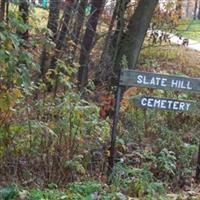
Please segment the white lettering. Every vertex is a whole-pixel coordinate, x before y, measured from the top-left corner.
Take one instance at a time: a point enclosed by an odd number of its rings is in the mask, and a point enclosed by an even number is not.
[[[168,109],[171,109],[172,107],[173,101],[169,100],[168,101]]]
[[[148,78],[147,76],[139,75],[137,77],[137,82],[138,84],[151,85],[156,86],[167,87],[168,85],[168,79],[166,78],[154,77]],[[172,79],[170,84],[171,88],[178,88],[192,90],[192,85],[191,81],[186,81],[182,80]]]
[[[153,77],[150,82],[151,85],[156,85],[155,80],[155,78]]]
[[[142,98],[141,103],[142,106],[146,106],[147,104],[147,98]]]
[[[166,78],[162,78],[161,82],[161,86],[166,87],[167,85],[166,86],[167,79]]]
[[[191,105],[191,103],[186,103],[186,110],[188,111]]]
[[[157,80],[156,85],[157,85],[161,84],[160,83],[161,78],[157,77],[156,78],[156,82]]]
[[[154,102],[154,107],[156,107],[160,108],[160,106],[161,100],[159,99],[155,99]]]
[[[184,111],[185,110],[184,106],[185,108],[185,103],[184,102],[180,102],[179,109],[179,110],[183,110]]]
[[[137,83],[140,84],[143,82],[143,76],[142,75],[138,75],[137,78]]]
[[[180,81],[181,83],[181,87],[179,88],[186,89],[185,85],[184,87],[184,81]]]
[[[191,103],[183,102],[179,101],[175,101],[168,99],[159,99],[147,97],[143,97],[141,100],[141,105],[145,107],[163,109],[177,110],[182,111],[188,111],[190,109]]]
[[[165,105],[167,101],[166,100],[162,100],[161,103],[161,108],[166,109],[166,105]]]
[[[146,76],[144,76],[143,80],[143,84],[148,85],[149,83],[146,78]]]
[[[171,87],[178,87],[178,85],[179,81],[177,80],[172,80],[171,83]]]
[[[191,83],[189,80],[187,84],[187,89],[192,90]]]
[[[173,105],[173,109],[176,110],[178,110],[179,109],[178,104],[179,106],[179,102],[175,101],[174,101]]]
[[[178,88],[181,88],[182,83],[180,82],[182,81],[178,81]]]
[[[154,99],[149,98],[148,101],[147,106],[149,107],[153,107],[153,105]]]

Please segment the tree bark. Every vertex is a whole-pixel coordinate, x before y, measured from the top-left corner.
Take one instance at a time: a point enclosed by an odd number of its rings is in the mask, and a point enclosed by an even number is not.
[[[117,75],[119,71],[122,66],[122,61],[124,57],[127,63],[129,69],[130,68],[135,68],[142,45],[148,28],[155,9],[158,3],[158,0],[150,0],[152,1],[146,0],[140,0],[138,5],[128,24],[127,31],[123,34],[122,39],[119,45],[119,49],[116,58],[114,69],[115,74]]]
[[[115,6],[109,27],[107,36],[106,36],[103,49],[102,52],[100,61],[99,65],[96,70],[95,79],[96,83],[98,83],[107,79],[107,75],[109,74],[107,70],[107,65],[112,66],[112,58],[111,54],[113,54],[110,52],[112,48],[112,37],[113,33],[112,33],[115,22],[119,11],[119,6],[118,1]]]
[[[19,11],[21,14],[22,19],[25,24],[28,24],[29,14],[29,4],[28,0],[20,0],[19,5]],[[26,30],[26,31],[22,33],[20,30],[18,33],[24,40],[28,40],[29,34],[28,35],[28,30]]]
[[[9,12],[9,4],[10,4],[9,0],[7,0],[6,7],[6,20],[8,24],[9,18],[8,19]]]
[[[56,36],[56,35],[58,28],[58,23],[59,19],[60,11],[61,0],[50,0],[49,11],[48,23],[47,27],[51,30],[53,34],[53,38],[57,37]]]
[[[59,33],[57,38],[55,52],[51,60],[49,69],[54,69],[56,68],[56,64],[57,60],[61,57],[61,53],[63,49],[66,45],[66,38],[69,31],[68,29],[69,21],[70,21],[72,12],[77,2],[74,0],[69,0],[65,2],[65,7],[63,15],[63,21],[60,32]],[[57,82],[58,82],[57,78],[53,73],[51,76],[52,79],[56,79],[55,92],[57,89]],[[48,84],[48,91],[51,91],[53,87],[51,86],[54,86],[49,83]]]
[[[115,9],[114,9],[107,36],[105,42],[101,57],[100,63],[97,69],[96,75],[95,79],[96,83],[103,81],[108,81],[110,85],[110,80],[108,79],[112,77],[112,73],[113,65],[115,61],[117,55],[118,47],[122,37],[123,32],[125,28],[125,14],[127,7],[127,6],[130,1],[131,0],[120,0],[116,2]],[[117,21],[117,27],[115,28],[114,35],[112,32],[113,26],[114,28],[115,21]]]
[[[78,44],[80,40],[80,36],[81,30],[83,26],[85,15],[85,10],[88,0],[81,0],[79,4],[77,14],[75,20],[74,26],[72,34],[72,39],[74,43],[74,45],[75,45],[73,50],[72,55],[74,58],[76,51],[76,47]]]
[[[63,15],[63,21],[60,32],[59,31],[58,37],[56,43],[56,49],[55,54],[52,59],[51,62],[51,67],[49,68],[55,68],[55,66],[57,59],[61,56],[59,56],[61,51],[65,45],[66,43],[66,39],[65,41],[68,31],[69,31],[68,29],[68,25],[71,18],[71,14],[73,10],[75,3],[74,5],[74,0],[68,0],[66,3]]]
[[[57,50],[61,50],[63,47],[65,43],[65,39],[68,32],[68,24],[71,18],[71,16],[75,3],[74,5],[74,0],[68,0],[66,3],[66,4],[63,15],[63,21],[60,32],[58,36],[58,39],[56,43],[56,48]]]
[[[105,3],[105,0],[92,0],[91,16],[90,16],[88,21],[86,31],[83,40],[80,53],[80,58],[79,60],[80,66],[78,74],[79,88],[80,89],[82,90],[87,83],[88,81],[88,70],[89,56],[92,49],[97,26],[99,18]]]
[[[197,18],[200,19],[200,0],[199,2],[198,13]]]
[[[52,32],[53,34],[51,38],[54,40],[56,39],[57,32],[58,30],[58,25],[60,12],[61,0],[50,0],[49,11],[49,15],[48,19],[47,28],[49,28]],[[45,69],[46,62],[47,58],[47,52],[46,45],[45,43],[40,57],[40,67],[41,73],[37,76],[40,78],[45,79],[45,76],[47,69]]]
[[[0,21],[4,20],[5,16],[6,4],[6,0],[1,0],[0,14]]]
[[[186,9],[186,17],[189,17],[189,10],[190,4],[190,0],[187,0]]]
[[[194,14],[193,19],[196,20],[197,18],[197,12],[198,0],[195,0]]]
[[[182,6],[183,2],[182,0],[177,0],[176,3],[176,11],[178,14],[179,19],[183,18],[182,17],[182,8],[183,4]]]

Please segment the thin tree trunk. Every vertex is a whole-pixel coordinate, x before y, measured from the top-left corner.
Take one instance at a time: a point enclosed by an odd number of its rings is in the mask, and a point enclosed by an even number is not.
[[[121,3],[119,15],[118,17],[119,17],[117,25],[117,28],[114,35],[114,39],[113,39],[111,48],[115,49],[114,50],[114,54],[111,56],[113,56],[112,60],[112,64],[113,66],[116,61],[118,54],[119,47],[122,39],[125,26],[124,17],[127,6],[127,4],[131,1],[129,0],[125,0],[127,1],[121,0]]]
[[[53,38],[56,38],[56,34],[58,29],[58,24],[60,12],[61,0],[50,0],[49,11],[48,23],[47,27],[53,32]]]
[[[49,13],[48,22],[47,27],[51,30],[53,34],[52,39],[56,40],[56,36],[58,29],[58,24],[60,12],[61,0],[50,0]],[[46,45],[45,43],[40,57],[40,70],[41,72],[39,76],[38,74],[38,78],[43,78],[41,79],[45,80],[45,76],[47,69],[45,68],[47,57],[47,50]]]
[[[103,62],[104,58],[104,56],[108,53],[109,47],[109,45],[111,45],[112,38],[111,40],[112,35],[112,31],[114,26],[115,20],[116,20],[119,9],[119,6],[117,2],[111,19],[111,20],[108,31],[107,37],[106,37],[104,46],[101,58],[101,62]]]
[[[104,47],[102,53],[100,63],[98,68],[97,71],[95,81],[96,79],[97,83],[100,81],[108,81],[108,79],[112,77],[112,71],[113,65],[115,61],[117,54],[118,49],[118,45],[120,42],[125,26],[125,21],[124,16],[125,18],[125,12],[127,8],[127,6],[130,1],[131,0],[125,0],[127,1],[121,0],[119,1],[117,1],[112,17],[108,32],[108,34],[106,38]],[[112,31],[116,18],[117,20],[117,26],[113,35],[112,36]]]
[[[198,0],[195,0],[194,14],[193,19],[196,20],[197,18],[197,12]]]
[[[122,38],[123,38],[120,43],[118,52],[116,58],[116,60],[114,68],[114,71],[117,75],[122,65],[122,60],[125,59],[129,68],[135,68],[142,45],[148,28],[155,9],[158,3],[158,0],[150,0],[152,1],[146,0],[140,0],[138,5],[128,24],[127,31],[123,34]]]
[[[74,58],[76,51],[77,46],[80,40],[80,36],[81,30],[83,26],[85,15],[85,10],[88,0],[81,0],[79,5],[78,8],[77,14],[75,20],[74,28],[72,34],[72,39],[74,43],[74,45],[75,45],[73,49],[72,56]]]
[[[182,6],[183,2],[182,0],[177,0],[176,3],[176,11],[178,14],[180,20],[182,17],[182,8],[183,4]]]
[[[19,7],[19,11],[21,14],[22,19],[25,24],[28,24],[29,12],[29,4],[28,0],[20,0]],[[28,35],[28,30],[26,30],[26,31],[22,33],[23,32],[18,31],[18,33],[24,40],[28,40],[29,34]]]
[[[189,10],[190,4],[190,0],[187,0],[186,9],[186,17],[189,17]]]
[[[60,32],[59,31],[58,37],[56,43],[56,49],[55,54],[52,59],[51,61],[51,65],[50,68],[55,68],[55,65],[57,60],[60,56],[60,53],[63,48],[66,44],[66,39],[65,41],[68,31],[69,31],[68,28],[68,24],[70,20],[72,11],[74,6],[74,1],[72,0],[68,0],[66,3],[63,15],[63,21]]]
[[[74,0],[68,0],[66,3],[66,5],[64,11],[63,17],[63,21],[60,32],[58,36],[58,38],[56,44],[56,48],[57,50],[61,50],[63,47],[65,43],[65,39],[67,34],[69,30],[68,29],[68,24],[71,18],[71,16],[74,6]]]
[[[106,80],[106,78],[104,73],[105,71],[107,75],[108,74],[107,71],[105,64],[108,65],[108,64],[110,65],[112,61],[111,61],[112,59],[109,50],[111,49],[112,39],[112,32],[119,9],[119,6],[117,2],[115,6],[115,7],[111,20],[109,27],[107,36],[105,40],[104,45],[101,56],[100,62],[98,67],[97,68],[96,75],[95,79],[98,84],[99,81],[103,81],[102,77],[103,78],[104,76]]]
[[[198,11],[197,18],[200,19],[200,0],[199,0]]]
[[[1,0],[0,14],[0,21],[4,20],[6,7],[6,0]]]
[[[9,18],[8,20],[9,10],[9,0],[7,0],[6,7],[6,20],[8,23]]]
[[[83,40],[80,53],[80,58],[79,60],[80,66],[78,74],[79,88],[80,89],[82,90],[87,83],[88,81],[88,70],[89,56],[92,49],[97,26],[100,15],[105,3],[105,0],[92,0],[91,16],[90,16],[88,21],[86,31]]]
[[[57,41],[56,42],[56,47],[55,52],[51,60],[50,67],[50,69],[55,69],[56,67],[56,63],[59,58],[60,58],[61,54],[61,53],[63,49],[66,45],[66,37],[68,33],[68,25],[71,18],[71,16],[73,9],[76,4],[76,1],[72,0],[68,0],[65,5],[65,7],[63,15],[63,21],[60,32],[59,32]],[[58,81],[57,76],[56,77],[53,73],[51,77],[53,79],[55,79],[55,88],[54,92],[56,93]],[[50,91],[52,90],[52,86],[49,82],[48,84],[48,91]]]

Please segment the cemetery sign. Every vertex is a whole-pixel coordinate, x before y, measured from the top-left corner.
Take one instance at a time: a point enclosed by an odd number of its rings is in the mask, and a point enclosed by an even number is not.
[[[179,76],[165,75],[154,73],[146,72],[142,72],[134,70],[122,70],[121,72],[119,85],[124,86],[133,86],[151,88],[166,90],[182,91],[187,92],[200,92],[200,79],[195,78],[191,78]]]
[[[141,95],[132,98],[131,101],[138,106],[146,108],[151,108],[156,109],[167,110],[185,112],[193,112],[200,111],[200,105],[193,101],[180,100],[167,98],[163,98],[146,96]]]
[[[117,88],[116,98],[115,105],[115,109],[112,128],[111,133],[111,142],[109,162],[108,174],[110,174],[114,165],[114,159],[116,138],[117,126],[119,116],[120,102],[122,95],[122,88],[125,86],[130,86],[151,88],[163,90],[169,90],[187,92],[200,92],[200,79],[196,78],[192,78],[174,75],[167,75],[149,72],[143,72],[135,70],[123,69],[125,70],[121,70],[119,81],[119,84]],[[200,111],[200,103],[192,101],[184,100],[179,100],[175,99],[165,98],[146,96],[141,95],[131,98],[131,99],[135,104],[141,107],[165,110],[178,111],[182,112],[185,111],[196,113]],[[197,165],[196,172],[196,178],[200,173],[200,144],[199,149]]]

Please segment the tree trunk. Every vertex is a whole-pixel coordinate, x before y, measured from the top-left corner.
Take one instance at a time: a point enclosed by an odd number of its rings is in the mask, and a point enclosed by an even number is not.
[[[9,18],[8,20],[9,10],[9,4],[10,4],[9,0],[7,0],[6,7],[6,20],[8,23]]]
[[[112,40],[111,47],[112,54],[111,54],[113,58],[112,59],[112,68],[113,68],[117,59],[118,53],[120,46],[120,44],[124,36],[125,22],[124,18],[125,12],[127,8],[127,6],[130,1],[131,0],[125,0],[127,1],[121,0],[120,9],[118,16],[117,28],[114,34],[114,36]],[[114,74],[112,74],[111,78],[110,76],[111,84],[112,84]]]
[[[186,9],[186,17],[189,17],[189,12],[190,4],[190,0],[187,0]]]
[[[127,31],[123,34],[122,39],[119,45],[119,49],[116,58],[114,69],[115,74],[117,75],[122,66],[122,60],[126,59],[125,60],[128,66],[128,68],[135,68],[142,45],[148,28],[155,9],[158,3],[158,0],[150,0],[152,1],[146,0],[140,0],[138,5],[128,24]]]
[[[56,42],[56,47],[55,52],[51,60],[50,65],[50,69],[54,69],[56,68],[56,64],[57,60],[61,57],[61,54],[63,49],[66,45],[66,37],[68,33],[68,25],[71,18],[71,15],[75,5],[76,5],[76,1],[72,0],[68,0],[65,4],[65,7],[63,15],[63,21],[60,32],[59,32],[57,41]],[[57,85],[58,81],[56,76],[53,73],[51,76],[52,79],[55,79],[56,82],[55,87],[55,92],[57,89]],[[51,91],[53,87],[51,86],[54,86],[50,83],[48,83],[48,91]]]
[[[51,62],[51,67],[49,68],[55,68],[55,65],[57,60],[60,56],[60,53],[63,48],[66,44],[66,39],[65,41],[68,31],[69,31],[68,29],[68,25],[71,18],[71,14],[73,10],[75,4],[73,0],[68,0],[66,3],[63,15],[63,21],[60,32],[59,32],[57,41],[56,42],[56,50],[55,54],[52,59]]]
[[[196,20],[197,18],[197,10],[198,0],[195,0],[194,14],[193,19]]]
[[[88,80],[88,70],[89,56],[92,49],[97,26],[100,15],[105,3],[105,0],[92,0],[91,16],[90,16],[88,21],[86,31],[83,40],[80,53],[80,58],[79,60],[80,66],[78,74],[79,88],[79,89],[83,89],[86,84],[87,84]]]
[[[5,16],[6,4],[6,0],[1,0],[0,14],[0,21],[4,20]]]
[[[109,27],[107,36],[106,36],[103,49],[102,52],[100,62],[98,66],[97,67],[95,76],[95,80],[96,84],[97,84],[103,81],[107,80],[107,76],[109,73],[109,71],[108,66],[112,66],[112,55],[110,55],[114,53],[109,52],[113,50],[111,46],[112,46],[112,41],[113,33],[112,33],[119,10],[119,6],[118,1],[115,6]]]
[[[66,36],[68,32],[68,24],[71,18],[71,16],[74,6],[75,5],[74,0],[68,0],[66,3],[66,4],[63,15],[63,21],[60,32],[58,36],[58,39],[56,43],[56,48],[57,50],[61,50],[66,42],[65,43]]]
[[[58,23],[59,19],[60,11],[61,0],[50,0],[49,11],[48,23],[47,27],[51,30],[53,34],[53,38],[57,37],[56,36],[56,35],[58,28]]]
[[[29,12],[29,4],[28,0],[20,0],[19,5],[19,11],[21,14],[22,19],[25,24],[28,24]],[[18,33],[24,40],[28,40],[28,35],[29,37],[28,30],[26,30],[26,31],[22,33],[21,31],[18,31]]]
[[[60,12],[61,0],[50,0],[49,10],[49,14],[47,28],[49,28],[52,32],[53,33],[52,38],[54,41],[56,38],[56,37],[58,29],[58,24]],[[45,43],[40,57],[40,68],[41,72],[38,76],[38,78],[43,78],[41,79],[45,80],[45,76],[47,69],[45,68],[46,62],[48,58],[47,57],[47,50],[46,45]]]
[[[176,3],[176,11],[178,14],[179,19],[183,18],[182,17],[182,8],[183,0],[177,0]]]
[[[85,10],[88,0],[81,0],[79,5],[78,8],[77,14],[75,19],[74,28],[72,34],[72,39],[74,43],[75,46],[74,47],[72,54],[73,58],[74,58],[76,51],[76,47],[78,44],[80,40],[79,35],[80,37],[81,30],[83,26],[85,15]]]
[[[101,81],[108,81],[110,85],[110,80],[108,79],[112,77],[112,73],[113,65],[115,61],[117,54],[118,48],[125,26],[125,14],[127,7],[127,6],[130,1],[131,0],[120,0],[116,2],[115,8],[112,17],[107,36],[105,42],[101,57],[100,63],[97,69],[95,80],[97,83]],[[114,32],[114,34],[112,34],[112,30],[116,19],[117,19],[117,26]]]
[[[199,5],[197,18],[200,19],[200,2],[199,0]]]

